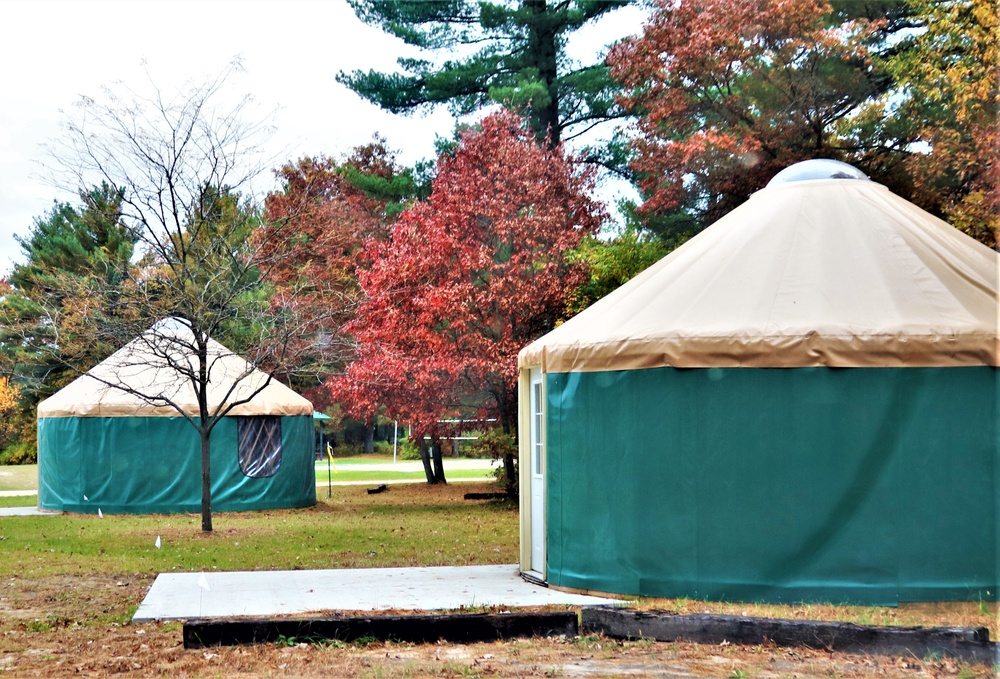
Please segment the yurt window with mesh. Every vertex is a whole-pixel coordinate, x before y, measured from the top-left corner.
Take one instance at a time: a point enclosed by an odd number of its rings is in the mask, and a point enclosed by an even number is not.
[[[252,478],[267,478],[275,475],[280,467],[282,450],[281,439],[281,418],[274,416],[238,417],[238,455],[240,467],[245,475]]]

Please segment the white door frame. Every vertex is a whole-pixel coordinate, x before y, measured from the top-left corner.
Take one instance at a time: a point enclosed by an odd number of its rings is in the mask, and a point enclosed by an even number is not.
[[[528,553],[529,573],[543,580],[546,576],[545,513],[545,409],[544,384],[540,368],[534,368],[529,371],[528,411],[529,415],[528,438],[529,449],[527,459],[529,467],[528,471],[529,511],[528,531],[530,538],[528,545]]]

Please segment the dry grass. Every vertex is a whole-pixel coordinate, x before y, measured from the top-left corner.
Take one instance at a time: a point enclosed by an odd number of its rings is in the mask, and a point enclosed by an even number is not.
[[[990,639],[1000,639],[1000,618],[997,604],[981,602],[927,603],[907,603],[895,608],[872,606],[836,606],[821,604],[775,605],[748,603],[728,603],[701,601],[685,599],[666,599],[644,598],[629,604],[637,609],[667,611],[680,614],[709,613],[742,616],[804,620],[847,622],[863,625],[896,626],[941,626],[986,627],[990,632]]]
[[[535,639],[465,645],[371,643],[184,650],[179,623],[133,625],[128,621],[159,571],[262,568],[310,568],[517,562],[517,511],[516,506],[463,501],[463,493],[490,487],[462,484],[448,487],[396,486],[386,493],[368,496],[363,487],[337,488],[334,499],[311,509],[217,515],[215,535],[201,535],[198,516],[113,516],[0,517],[0,671],[16,676],[247,676],[347,677],[502,676],[942,677],[993,676],[992,669],[932,658],[881,658],[762,646],[702,646],[684,643],[620,642],[593,635],[570,639]],[[647,599],[636,605],[685,613],[706,612],[854,621],[867,624],[986,625],[997,635],[996,612],[975,604],[900,607],[896,609],[810,606],[767,606]],[[152,544],[160,534],[162,550]]]
[[[131,624],[127,619],[153,580],[150,575],[59,575],[33,579],[9,577],[0,585],[0,672],[26,677],[98,676],[243,677],[559,677],[592,676],[760,677],[927,678],[993,677],[992,669],[936,658],[883,658],[768,646],[706,645],[613,640],[597,635],[568,638],[541,638],[470,644],[341,643],[294,645],[279,644],[187,650],[181,644],[181,626],[178,622]]]

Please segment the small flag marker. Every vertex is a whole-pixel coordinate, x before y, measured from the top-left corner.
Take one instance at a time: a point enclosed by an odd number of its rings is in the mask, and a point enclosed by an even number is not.
[[[101,509],[99,507],[97,513],[97,514],[99,518],[103,519],[103,514]]]
[[[156,548],[159,549],[161,548],[161,539],[159,535],[158,535],[154,543]]]
[[[200,573],[198,581],[198,585],[206,591],[211,591],[206,577],[204,573]]]

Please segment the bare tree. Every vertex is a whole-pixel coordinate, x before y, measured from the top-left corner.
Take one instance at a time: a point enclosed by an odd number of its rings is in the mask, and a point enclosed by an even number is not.
[[[104,182],[121,194],[121,219],[136,238],[138,258],[125,283],[112,290],[97,290],[90,280],[91,294],[116,296],[116,303],[132,310],[111,322],[85,322],[88,331],[113,346],[122,347],[126,341],[140,335],[144,362],[164,378],[149,385],[130,383],[128,377],[139,368],[130,357],[117,352],[114,368],[95,377],[111,388],[176,411],[197,429],[201,442],[202,492],[202,530],[212,531],[210,435],[218,421],[265,390],[271,378],[260,379],[256,367],[294,374],[298,352],[308,348],[314,370],[317,349],[300,339],[322,327],[324,319],[297,313],[294,294],[276,303],[263,281],[282,229],[268,228],[266,237],[254,236],[260,213],[253,200],[253,183],[272,165],[264,150],[272,130],[266,119],[249,120],[253,100],[247,95],[226,107],[227,79],[240,69],[236,61],[214,77],[167,94],[150,80],[148,96],[121,84],[104,89],[100,98],[82,97],[75,112],[67,116],[64,135],[49,147],[51,179],[60,187],[69,189]],[[225,336],[245,361],[238,361],[211,338]],[[180,393],[192,389],[197,408],[184,403]],[[320,348],[336,354],[338,347],[327,346]]]

